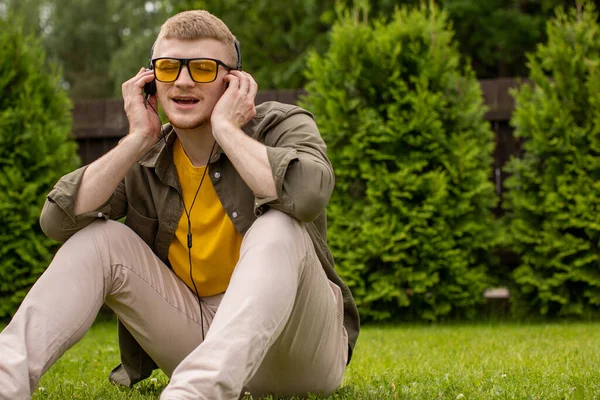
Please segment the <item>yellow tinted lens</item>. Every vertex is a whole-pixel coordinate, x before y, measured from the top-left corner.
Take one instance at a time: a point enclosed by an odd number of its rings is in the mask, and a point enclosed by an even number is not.
[[[194,81],[199,82],[211,82],[215,80],[217,74],[217,70],[218,66],[216,62],[211,60],[192,60],[189,65],[189,69],[192,77]]]
[[[157,80],[165,82],[171,82],[176,80],[180,67],[180,63],[178,60],[170,59],[162,59],[156,60],[154,65],[155,71],[155,75]]]

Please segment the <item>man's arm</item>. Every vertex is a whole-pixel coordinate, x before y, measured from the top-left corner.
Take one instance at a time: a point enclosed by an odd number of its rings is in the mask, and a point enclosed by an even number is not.
[[[142,89],[145,83],[153,79],[153,73],[141,69],[136,76],[126,82],[122,86],[125,110],[129,121],[130,132],[115,148],[91,164],[63,177],[50,193],[40,216],[40,225],[47,236],[59,241],[63,241],[98,217],[103,217],[101,209],[106,210],[113,193],[124,197],[124,189],[121,183],[127,172],[136,161],[147,152],[158,139],[160,131],[160,120],[155,111],[157,104],[156,96],[147,100],[154,109],[146,106],[142,93]]]
[[[280,210],[303,222],[311,222],[322,213],[331,195],[334,185],[333,169],[326,155],[326,147],[310,114],[305,112],[295,112],[269,131],[266,144],[262,144],[244,133],[241,128],[255,116],[254,100],[258,86],[249,74],[232,70],[228,76],[229,87],[213,111],[211,122],[215,139],[223,149],[242,178],[255,194],[255,211],[258,215],[266,207]]]
[[[147,107],[142,93],[143,85],[155,78],[152,72],[142,68],[135,77],[122,84],[122,93],[124,100],[124,106],[129,122],[130,132],[113,150],[89,165],[85,172],[75,201],[74,210],[76,216],[96,209],[108,200],[133,164],[138,160],[155,144],[159,137],[161,124],[160,119],[156,111],[158,106],[156,96],[151,96],[148,101],[152,107]]]
[[[251,138],[240,129],[256,115],[254,100],[257,92],[258,86],[254,80],[249,74],[239,71],[232,71],[224,78],[229,86],[215,107],[211,117],[212,128],[215,139],[231,161],[242,178],[254,193],[259,196],[270,197],[276,196],[275,183],[271,171],[266,146]]]
[[[277,193],[275,198],[261,197],[257,196],[255,203],[255,213],[259,214],[266,209],[271,208],[284,212],[303,222],[311,222],[323,213],[334,189],[335,181],[333,168],[326,154],[326,145],[321,137],[316,124],[311,114],[297,106],[283,111],[286,117],[276,125],[269,128],[265,136],[265,142]]]
[[[275,185],[270,166],[266,146],[245,134],[241,129],[229,124],[224,124],[212,129],[219,132],[217,141],[228,157],[242,178],[251,189],[255,195],[265,197],[277,197]]]
[[[81,215],[97,209],[110,199],[117,187],[133,164],[150,149],[146,140],[135,135],[128,134],[117,146],[100,158],[89,165],[85,171],[80,184],[79,189],[75,198],[73,210],[75,216]]]

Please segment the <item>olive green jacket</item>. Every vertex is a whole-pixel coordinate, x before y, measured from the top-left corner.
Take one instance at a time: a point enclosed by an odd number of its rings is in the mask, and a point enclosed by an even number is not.
[[[326,154],[326,146],[310,113],[298,107],[274,102],[268,102],[257,106],[257,115],[242,129],[245,133],[267,146],[267,152],[277,190],[277,197],[267,198],[255,195],[240,176],[221,148],[210,161],[208,175],[225,210],[241,235],[245,234],[257,217],[270,208],[282,211],[304,223],[328,278],[342,289],[344,300],[344,323],[349,339],[349,361],[359,333],[359,318],[357,308],[350,291],[334,269],[332,256],[326,241],[326,217],[325,208],[334,187],[334,173]],[[128,172],[109,200],[97,210],[76,216],[73,210],[75,201],[86,166],[62,177],[49,194],[40,217],[40,224],[47,236],[62,242],[96,219],[119,219],[126,216],[125,223],[141,237],[168,267],[168,250],[183,211],[181,190],[170,149],[176,137],[172,127],[168,124],[163,127],[167,139],[158,141]],[[120,322],[119,324],[119,341],[122,363],[111,372],[110,379],[114,382],[129,386],[149,376],[156,365]]]

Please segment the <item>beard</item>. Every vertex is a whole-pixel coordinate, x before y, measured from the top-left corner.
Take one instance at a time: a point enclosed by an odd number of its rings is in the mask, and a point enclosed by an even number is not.
[[[172,113],[166,110],[163,110],[170,124],[175,128],[183,130],[190,130],[195,129],[202,128],[210,124],[210,116],[194,115],[179,115],[175,112]]]

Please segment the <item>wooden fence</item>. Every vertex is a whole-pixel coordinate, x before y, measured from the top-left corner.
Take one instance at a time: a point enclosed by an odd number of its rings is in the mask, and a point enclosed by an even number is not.
[[[90,163],[111,149],[128,131],[128,122],[123,109],[123,103],[121,99],[113,100],[82,100],[75,102],[73,114],[74,122],[73,128],[75,137],[79,146],[78,152],[84,164]],[[514,100],[509,93],[510,89],[518,86],[518,80],[507,78],[480,81],[485,102],[489,110],[484,117],[489,121],[496,134],[496,144],[493,169],[490,173],[499,195],[502,191],[502,183],[505,177],[502,168],[511,155],[517,154],[519,150],[518,145],[513,136],[513,129],[508,125],[514,106]],[[256,99],[257,104],[270,100],[274,100],[286,103],[295,104],[304,92],[300,90],[269,90],[259,92]]]

